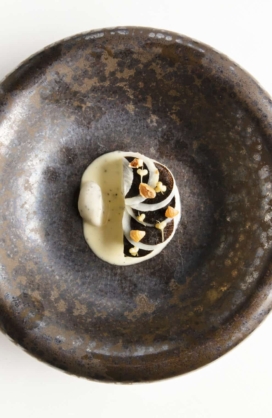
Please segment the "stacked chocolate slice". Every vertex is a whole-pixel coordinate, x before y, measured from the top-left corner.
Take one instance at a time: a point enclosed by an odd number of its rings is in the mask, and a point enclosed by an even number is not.
[[[181,213],[181,208],[179,194],[173,175],[167,167],[149,158],[137,153],[127,153],[123,158],[123,177],[125,201],[125,209],[123,219],[124,245],[124,252],[127,257],[142,257],[149,258],[154,256],[162,250],[169,242],[173,236],[179,222]]]

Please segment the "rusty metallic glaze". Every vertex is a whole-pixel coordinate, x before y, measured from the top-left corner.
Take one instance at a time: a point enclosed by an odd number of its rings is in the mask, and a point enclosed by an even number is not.
[[[150,381],[184,373],[197,368],[219,357],[243,340],[263,319],[271,309],[272,185],[272,101],[251,77],[226,57],[204,45],[174,33],[145,28],[129,28],[108,29],[79,35],[55,44],[28,59],[0,84],[0,160],[1,164],[0,227],[0,325],[2,330],[34,356],[67,372],[93,379],[116,382]],[[76,207],[81,176],[88,164],[100,155],[117,149],[138,151],[165,164],[174,173],[180,193],[183,211],[182,220],[173,240],[160,255],[142,264],[128,267],[112,266],[98,259],[90,250],[83,237],[82,222]]]

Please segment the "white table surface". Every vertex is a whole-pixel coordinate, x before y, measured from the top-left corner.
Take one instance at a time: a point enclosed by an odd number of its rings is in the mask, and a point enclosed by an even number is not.
[[[95,418],[117,417],[122,418],[150,417],[219,418],[253,417],[272,418],[272,313],[256,331],[236,348],[218,360],[201,369],[180,377],[150,384],[124,385],[102,384],[70,376],[37,361],[11,342],[6,336],[0,334],[0,416],[11,418],[79,417],[88,416]],[[42,0],[0,0],[0,78],[2,78],[24,59],[49,44],[65,37],[92,29],[122,25],[137,25],[172,30],[186,35],[208,44],[227,55],[251,73],[272,96],[272,67],[271,48],[272,28],[272,0],[186,0]]]

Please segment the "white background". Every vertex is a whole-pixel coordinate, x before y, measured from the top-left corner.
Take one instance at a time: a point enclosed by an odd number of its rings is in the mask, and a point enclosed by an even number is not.
[[[272,313],[255,332],[235,349],[215,362],[199,370],[177,378],[150,384],[124,385],[102,384],[70,376],[37,361],[10,342],[6,336],[0,334],[0,416],[9,418],[18,417],[22,418],[103,417],[135,418],[142,417],[226,418],[247,417],[272,418],[271,390],[272,386]],[[51,43],[68,36],[92,29],[122,25],[140,25],[176,31],[206,43],[226,54],[251,73],[272,96],[272,64],[271,51],[272,27],[271,23],[272,9],[272,0],[186,0],[43,0],[0,0],[0,79],[31,54]]]

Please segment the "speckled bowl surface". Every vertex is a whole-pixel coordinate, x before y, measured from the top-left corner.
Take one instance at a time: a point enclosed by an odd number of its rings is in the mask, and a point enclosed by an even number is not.
[[[67,372],[93,379],[116,382],[150,381],[184,373],[197,368],[217,358],[239,343],[258,325],[271,309],[272,185],[272,101],[250,76],[225,56],[204,45],[174,33],[145,28],[128,27],[89,32],[59,42],[30,58],[5,79],[0,86],[0,163],[1,190],[0,223],[0,328],[34,356]],[[128,267],[112,266],[98,259],[88,247],[83,237],[82,222],[77,209],[77,201],[81,176],[88,165],[101,154],[116,150],[139,151],[167,165],[175,176],[181,197],[183,212],[180,225],[173,239],[160,255],[144,263]]]

